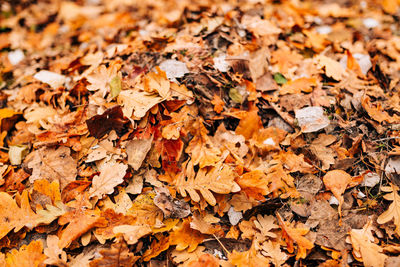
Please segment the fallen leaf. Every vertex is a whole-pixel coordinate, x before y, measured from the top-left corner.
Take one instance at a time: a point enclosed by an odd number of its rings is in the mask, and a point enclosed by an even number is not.
[[[141,166],[147,154],[150,150],[152,145],[153,137],[146,139],[139,139],[131,140],[127,143],[126,148],[126,152],[128,156],[128,163],[134,170],[138,170]]]
[[[94,116],[86,121],[87,126],[91,135],[98,139],[102,138],[106,134],[113,130],[119,133],[123,130],[124,125],[128,122],[124,117],[121,107],[117,105],[113,107],[106,110],[103,114]]]
[[[340,217],[341,215],[341,208],[343,204],[344,199],[343,196],[342,196],[348,185],[351,182],[352,178],[349,174],[342,170],[333,170],[328,172],[327,172],[323,178],[323,182],[324,182],[326,188],[332,192],[335,197],[339,200],[339,205],[338,210]]]
[[[19,250],[14,249],[7,253],[5,261],[7,267],[14,267],[29,266],[36,267],[43,266],[46,257],[43,253],[43,246],[42,241],[39,240],[30,242],[28,245],[22,245]]]
[[[118,163],[106,162],[101,166],[101,170],[100,175],[96,175],[93,179],[91,188],[89,190],[90,198],[96,197],[102,199],[104,195],[112,193],[117,185],[121,184],[128,168],[128,166],[122,163]]]
[[[295,111],[295,116],[297,120],[298,124],[301,128],[302,132],[306,133],[315,132],[320,130],[326,127],[330,124],[330,122],[326,115],[324,115],[324,111],[322,107],[306,107]]]
[[[90,267],[111,266],[129,267],[134,266],[135,262],[141,257],[139,256],[134,256],[134,253],[130,252],[126,242],[119,240],[119,242],[115,243],[108,249],[103,249],[99,251],[102,257],[94,260],[90,262]]]
[[[113,228],[113,232],[116,234],[122,234],[127,244],[132,245],[137,243],[140,238],[147,235],[152,232],[150,226],[146,225],[118,225]]]
[[[395,232],[400,236],[400,195],[397,193],[399,189],[396,185],[391,184],[391,187],[384,187],[383,186],[382,191],[387,192],[389,193],[383,196],[387,200],[392,201],[392,202],[386,211],[384,212],[377,218],[377,222],[380,224],[384,224],[392,220],[393,220],[394,224],[395,224],[396,228]]]
[[[77,173],[77,162],[71,156],[71,150],[67,147],[62,146],[57,149],[53,148],[42,148],[33,152],[26,157],[25,161],[28,167],[32,169],[32,174],[28,180],[32,183],[36,180],[41,179],[46,179],[50,181],[50,182],[55,180],[58,181],[62,190],[69,183],[75,180]]]
[[[190,226],[190,222],[187,220],[183,220],[183,221],[180,225],[176,226],[172,232],[170,234],[170,245],[177,245],[176,248],[177,251],[181,251],[187,249],[187,252],[191,252],[195,251],[199,244],[204,240],[205,236],[198,231],[191,228]]]
[[[186,163],[187,168],[186,172],[179,175],[175,183],[175,187],[182,196],[186,197],[188,193],[192,200],[196,202],[200,202],[200,195],[196,192],[199,191],[204,198],[210,205],[215,206],[216,204],[216,200],[212,192],[220,194],[227,194],[231,192],[236,192],[241,189],[235,181],[235,174],[229,166],[220,162],[214,167],[213,167],[208,171],[204,168],[199,170],[196,175],[193,169],[193,163],[191,162]]]
[[[282,230],[282,234],[284,239],[286,240],[287,248],[287,249],[289,253],[293,253],[294,249],[293,245],[294,241],[298,246],[297,250],[296,259],[305,258],[307,255],[307,250],[309,250],[313,248],[314,247],[313,243],[303,236],[305,235],[309,232],[309,228],[296,228],[292,227],[287,223],[286,223],[279,214],[280,213],[276,213],[279,224]]]
[[[338,81],[342,80],[346,74],[345,70],[340,63],[335,60],[323,55],[318,55],[315,59],[320,69],[325,68],[325,73],[327,76],[332,78]]]
[[[353,248],[353,254],[357,253],[356,258],[362,259],[364,266],[369,267],[381,267],[386,266],[385,261],[388,257],[383,252],[383,248],[376,244],[374,242],[372,235],[368,233],[368,224],[362,229],[352,229],[349,234],[350,238]]]
[[[58,247],[59,238],[55,235],[48,235],[46,241],[47,246],[44,250],[44,254],[48,257],[47,258],[43,263],[46,264],[60,266],[67,266],[67,254],[63,250]]]

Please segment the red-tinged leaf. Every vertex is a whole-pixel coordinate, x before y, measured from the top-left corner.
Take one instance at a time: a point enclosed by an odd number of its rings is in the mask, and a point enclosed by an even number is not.
[[[122,111],[121,106],[118,105],[113,107],[106,110],[103,114],[94,116],[86,121],[90,134],[95,137],[99,139],[112,130],[114,130],[118,133],[121,133],[124,128],[124,125],[129,121],[124,116]]]

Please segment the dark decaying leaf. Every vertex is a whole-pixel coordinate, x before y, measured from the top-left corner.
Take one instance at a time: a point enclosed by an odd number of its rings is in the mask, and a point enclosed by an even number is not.
[[[130,120],[124,118],[121,106],[118,105],[113,107],[106,110],[103,114],[94,116],[86,121],[89,131],[91,135],[97,138],[100,138],[114,129],[117,133],[121,133],[124,128],[124,125]]]

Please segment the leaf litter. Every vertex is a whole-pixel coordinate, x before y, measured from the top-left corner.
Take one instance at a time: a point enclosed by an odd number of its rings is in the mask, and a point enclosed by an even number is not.
[[[377,266],[398,266],[400,254],[400,126],[400,45],[399,28],[400,4],[399,0],[336,1],[85,1],[21,1],[2,1],[0,10],[0,266]]]

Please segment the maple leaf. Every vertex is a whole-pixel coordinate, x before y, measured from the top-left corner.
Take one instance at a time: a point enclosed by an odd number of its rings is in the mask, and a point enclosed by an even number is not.
[[[293,243],[296,242],[298,246],[296,258],[297,259],[303,258],[304,259],[307,255],[307,250],[309,250],[313,248],[314,247],[313,243],[303,236],[309,232],[309,228],[294,228],[289,225],[282,218],[279,214],[280,213],[276,213],[277,218],[282,230],[282,235],[285,240],[287,245],[287,249],[289,253],[293,253],[294,250]]]
[[[383,248],[378,245],[373,243],[374,239],[369,229],[370,223],[368,223],[361,229],[352,229],[349,234],[350,238],[353,248],[353,253],[357,259],[361,257],[365,267],[381,267],[385,266],[385,261],[388,257],[383,252]]]
[[[43,253],[43,245],[41,241],[37,240],[38,241],[33,241],[28,244],[30,245],[22,245],[19,250],[14,249],[7,253],[5,261],[6,261],[6,267],[14,267],[29,266],[36,267],[43,266],[43,263],[46,257]]]
[[[136,261],[140,258],[140,256],[136,256],[131,252],[130,252],[126,242],[120,240],[119,242],[115,243],[108,249],[103,249],[98,252],[103,256],[90,262],[90,267],[111,266],[129,267],[133,266]]]
[[[110,194],[114,191],[114,187],[120,184],[124,181],[123,179],[126,173],[128,166],[122,163],[118,163],[106,162],[101,167],[101,171],[100,175],[95,176],[92,181],[92,185],[89,191],[90,198],[94,197],[98,197],[100,200],[106,194]]]
[[[32,169],[32,174],[29,179],[32,184],[35,180],[42,179],[46,179],[50,181],[58,181],[62,189],[70,182],[74,181],[77,175],[77,162],[70,156],[71,150],[67,147],[61,146],[57,149],[51,148],[47,148],[45,147],[35,151],[28,155],[25,161],[28,167]]]
[[[333,170],[328,172],[327,172],[323,178],[323,182],[324,182],[326,188],[332,192],[335,197],[339,200],[339,205],[338,210],[340,217],[341,215],[341,207],[343,203],[344,199],[342,195],[346,189],[349,183],[351,182],[352,178],[349,174],[342,170]]]
[[[395,231],[400,237],[400,195],[397,193],[399,189],[396,185],[392,184],[391,183],[391,187],[382,187],[382,191],[387,192],[389,193],[384,196],[384,197],[387,201],[388,200],[393,202],[390,204],[388,209],[384,212],[376,219],[379,224],[383,224],[393,220],[394,223],[396,227]]]
[[[204,168],[195,173],[193,167],[193,163],[189,161],[183,165],[188,167],[184,173],[180,174],[177,179],[174,186],[182,196],[186,197],[188,193],[193,201],[198,202],[200,201],[200,195],[196,192],[199,191],[204,198],[210,205],[215,206],[216,204],[216,200],[211,191],[220,194],[227,194],[231,192],[236,192],[240,190],[240,187],[234,182],[235,176],[235,172],[227,165],[220,162],[218,163],[208,171]]]
[[[185,219],[180,225],[176,226],[172,232],[170,234],[170,245],[177,245],[175,250],[181,251],[187,249],[188,252],[192,252],[195,251],[199,244],[204,240],[205,236],[198,231],[191,228],[190,225],[190,221],[186,219]]]

